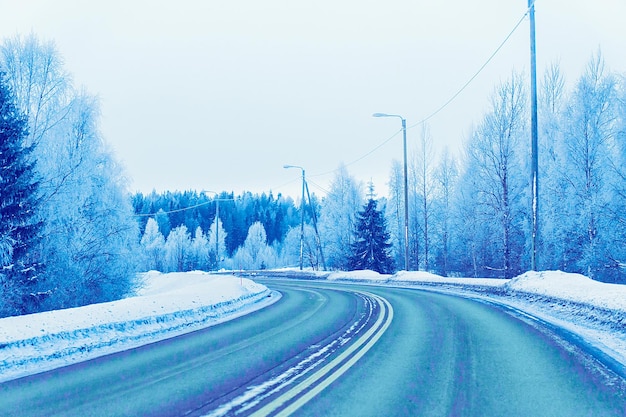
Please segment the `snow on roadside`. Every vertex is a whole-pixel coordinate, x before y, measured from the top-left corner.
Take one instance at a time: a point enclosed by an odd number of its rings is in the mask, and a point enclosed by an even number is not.
[[[152,271],[142,276],[143,284],[134,296],[117,301],[90,305],[82,307],[0,319],[0,382],[149,343],[226,321],[275,302],[279,297],[264,286],[248,279],[231,276],[215,275],[199,272],[162,274]]]
[[[475,286],[494,287],[503,287],[507,281],[501,279],[483,278],[455,278],[443,277],[432,273],[421,271],[400,271],[395,274],[381,274],[377,272],[369,270],[360,270],[355,271],[342,271],[329,273],[326,279],[329,280],[362,281],[395,283],[438,284],[465,285],[467,284]]]
[[[506,282],[505,289],[545,296],[557,297],[562,299],[614,310],[626,311],[626,285],[604,283],[593,280],[583,275],[556,271],[547,271],[543,272],[528,272]]]
[[[390,275],[381,274],[377,272],[369,270],[359,270],[355,271],[347,271],[333,272],[329,274],[326,278],[328,280],[355,280],[362,281],[360,280],[375,281],[385,281],[389,279]]]

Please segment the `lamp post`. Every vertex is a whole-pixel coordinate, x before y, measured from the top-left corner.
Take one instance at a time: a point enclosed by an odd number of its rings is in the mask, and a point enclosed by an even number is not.
[[[296,168],[301,170],[302,174],[302,185],[301,208],[301,223],[300,246],[300,263],[299,267],[301,271],[303,268],[303,253],[304,231],[304,213],[305,191],[305,183],[306,185],[305,176],[305,172],[304,168],[300,166],[290,165],[284,165],[284,169]]]
[[[403,135],[403,148],[404,170],[404,212],[405,222],[404,233],[405,255],[405,270],[409,271],[409,247],[408,238],[409,234],[408,195],[408,177],[407,154],[406,127],[406,120],[402,116],[394,114],[378,113],[374,113],[372,117],[396,117],[401,119]]]

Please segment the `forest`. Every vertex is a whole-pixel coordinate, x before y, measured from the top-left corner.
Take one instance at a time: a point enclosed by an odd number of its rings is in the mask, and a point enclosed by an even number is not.
[[[0,258],[0,315],[6,316],[118,299],[133,290],[135,273],[151,269],[169,271],[298,267],[338,270],[355,269],[354,252],[360,240],[359,225],[368,206],[383,214],[379,225],[393,262],[384,263],[387,270],[405,265],[403,169],[399,161],[391,161],[387,195],[379,196],[340,164],[325,194],[301,201],[269,191],[261,194],[191,190],[130,194],[124,173],[99,131],[99,104],[96,97],[75,86],[55,45],[32,36],[7,38],[0,46],[0,132],[2,136]],[[489,107],[475,124],[462,149],[436,153],[427,124],[423,124],[411,148],[408,179],[409,269],[433,272],[444,276],[512,278],[530,268],[530,160],[528,80],[523,73],[512,72],[510,77],[494,86]],[[538,269],[578,272],[600,281],[626,284],[626,90],[623,75],[609,70],[600,51],[591,56],[584,72],[570,81],[556,63],[548,67],[540,80],[539,92]]]

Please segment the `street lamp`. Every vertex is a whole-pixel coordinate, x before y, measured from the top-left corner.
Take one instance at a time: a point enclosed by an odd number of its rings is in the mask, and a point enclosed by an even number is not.
[[[306,185],[305,176],[305,172],[304,168],[300,166],[290,165],[284,165],[283,168],[285,169],[296,168],[301,170],[302,176],[302,186],[301,209],[301,223],[300,246],[300,264],[299,266],[301,271],[303,268],[303,254],[304,232],[304,212],[305,190],[305,183]]]
[[[403,139],[404,174],[404,201],[405,211],[404,209],[405,219],[404,237],[405,243],[405,270],[409,271],[409,249],[408,238],[409,234],[408,197],[408,178],[407,155],[406,128],[406,120],[402,116],[394,114],[378,113],[374,113],[372,117],[395,117],[400,118],[402,123]]]

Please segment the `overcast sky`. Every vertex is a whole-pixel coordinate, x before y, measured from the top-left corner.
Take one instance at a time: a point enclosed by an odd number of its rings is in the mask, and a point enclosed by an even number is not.
[[[0,0],[0,38],[33,32],[43,40],[54,41],[76,83],[101,98],[101,131],[127,170],[130,191],[196,190],[272,192],[298,196],[300,171],[282,169],[286,163],[305,167],[312,191],[322,195],[339,163],[347,163],[349,172],[364,182],[371,180],[384,195],[392,160],[402,158],[401,134],[368,156],[361,158],[400,130],[400,120],[372,118],[372,112],[401,113],[412,126],[444,104],[483,64],[527,11],[527,0],[452,0],[430,1],[402,0],[371,1],[363,0],[242,0],[223,1],[203,0],[160,1]],[[610,70],[626,74],[626,0],[536,0],[538,78],[549,64],[558,61],[570,84],[581,74],[590,58],[600,47]],[[459,150],[473,124],[479,123],[494,87],[514,71],[529,72],[529,24],[527,18],[489,65],[456,100],[428,122],[437,151],[448,145],[454,151]],[[422,131],[418,127],[407,130],[410,150]]]

